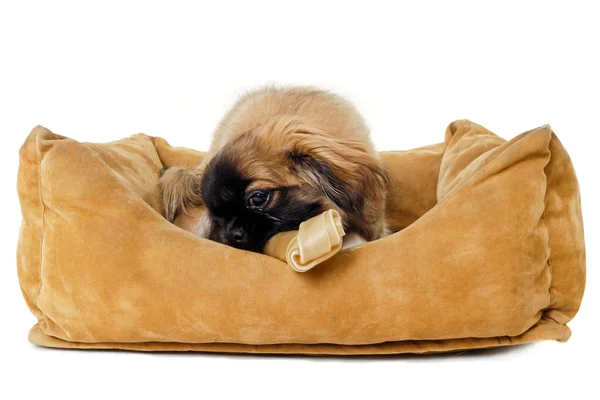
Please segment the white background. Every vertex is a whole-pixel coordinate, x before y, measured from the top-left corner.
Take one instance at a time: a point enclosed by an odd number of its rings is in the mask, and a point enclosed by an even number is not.
[[[273,2],[252,1],[244,2],[106,2],[6,2],[0,2],[0,161],[5,181],[2,192],[0,295],[1,315],[0,398],[257,398],[385,398],[389,397],[498,398],[600,398],[597,381],[598,338],[598,204],[600,80],[600,14],[591,3],[570,1],[561,6],[551,2],[426,2]],[[364,114],[379,149],[405,149],[442,141],[446,125],[457,118],[470,118],[506,138],[550,122],[574,160],[581,186],[588,253],[588,282],[582,308],[570,325],[574,333],[569,343],[545,342],[516,348],[440,356],[406,356],[363,358],[323,358],[268,356],[62,351],[37,348],[27,342],[27,331],[35,322],[20,294],[16,273],[15,250],[21,216],[15,189],[19,147],[32,127],[38,124],[81,141],[109,141],[140,132],[165,137],[171,144],[206,150],[213,128],[238,95],[266,83],[319,85],[349,97]]]

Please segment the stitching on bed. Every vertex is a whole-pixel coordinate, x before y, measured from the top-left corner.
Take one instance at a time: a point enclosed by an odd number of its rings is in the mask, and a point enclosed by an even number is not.
[[[548,236],[548,252],[549,252],[547,261],[547,265],[550,275],[550,280],[548,289],[550,297],[550,305],[546,308],[542,310],[542,315],[546,315],[546,310],[552,309],[552,305],[554,304],[555,298],[552,289],[553,277],[552,258],[552,254],[551,237],[550,230],[546,221],[545,217],[547,204],[546,201],[546,197],[545,195],[544,206],[544,211],[542,214],[541,219],[546,229]],[[547,188],[546,193],[547,193]]]
[[[550,274],[550,282],[548,290],[550,297],[550,305],[546,308],[542,310],[542,315],[548,318],[553,320],[558,323],[557,321],[547,315],[546,311],[552,308],[555,302],[555,296],[552,289],[554,280],[553,278],[552,255],[551,236],[551,232],[546,221],[546,215],[548,203],[548,194],[552,182],[546,171],[546,169],[551,165],[553,153],[550,149],[553,137],[553,134],[551,134],[550,139],[548,143],[548,148],[550,155],[548,163],[544,168],[544,172],[546,179],[546,189],[544,197],[544,210],[541,217],[547,232],[548,236],[548,246],[549,252],[547,262],[548,269]]]
[[[45,223],[45,214],[46,208],[45,204],[43,200],[42,192],[41,165],[42,161],[41,156],[39,149],[38,132],[40,128],[38,127],[36,130],[36,139],[35,143],[36,147],[37,164],[38,191],[39,199],[42,210],[41,213],[41,226],[42,224],[41,232],[39,252],[39,259],[38,274],[40,281],[36,294],[35,299],[35,304],[38,308],[44,317],[45,319],[46,317],[45,313],[40,309],[38,302],[43,282],[42,279],[43,248],[45,233],[46,224]]]

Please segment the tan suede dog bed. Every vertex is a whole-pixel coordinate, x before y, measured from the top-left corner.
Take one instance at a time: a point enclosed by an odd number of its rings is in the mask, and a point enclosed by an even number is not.
[[[156,189],[158,171],[165,166],[195,166],[204,153],[169,146],[163,139],[140,135],[107,144],[80,143],[36,126],[21,149],[18,189],[23,216],[18,248],[18,274],[24,297],[39,322],[30,330],[29,341],[41,346],[71,348],[111,348],[151,351],[188,351],[330,354],[422,353],[501,346],[548,339],[567,340],[571,334],[567,325],[579,308],[585,285],[585,252],[578,185],[570,158],[548,125],[529,131],[507,142],[471,121],[457,121],[448,127],[444,143],[408,151],[381,153],[393,183],[387,212],[392,229],[400,231],[380,240],[342,251],[307,273],[294,272],[287,264],[269,256],[242,251],[193,236],[164,219]]]

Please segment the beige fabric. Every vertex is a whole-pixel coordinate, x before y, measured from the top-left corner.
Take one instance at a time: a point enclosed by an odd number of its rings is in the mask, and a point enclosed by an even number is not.
[[[18,275],[25,300],[39,322],[30,332],[30,341],[43,346],[75,348],[116,348],[136,350],[259,352],[321,354],[377,354],[448,351],[514,344],[548,339],[565,340],[571,335],[567,324],[578,311],[585,285],[585,252],[578,183],[569,156],[548,126],[537,128],[507,142],[471,121],[457,121],[448,127],[444,143],[413,150],[380,154],[392,181],[386,213],[390,227],[398,232],[379,240],[341,251],[308,272],[297,273],[275,257],[238,250],[194,236],[164,220],[156,187],[157,172],[168,165],[196,166],[205,154],[171,147],[163,140],[140,135],[107,144],[79,143],[37,126],[21,148],[18,187],[23,219],[18,248]]]

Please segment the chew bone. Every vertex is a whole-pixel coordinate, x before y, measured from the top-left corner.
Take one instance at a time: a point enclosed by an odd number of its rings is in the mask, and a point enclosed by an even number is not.
[[[344,232],[341,217],[337,211],[329,210],[321,214],[301,223],[298,231],[284,232],[276,235],[267,242],[263,253],[287,262],[291,268],[298,272],[303,272],[307,271],[336,254],[342,248]]]

